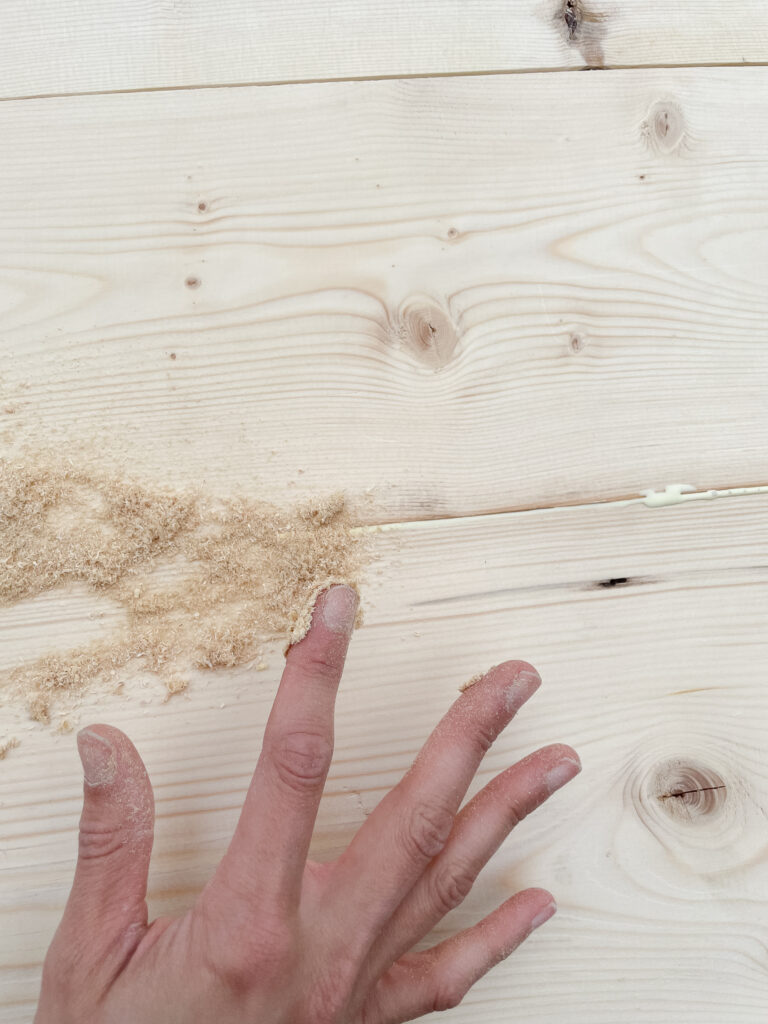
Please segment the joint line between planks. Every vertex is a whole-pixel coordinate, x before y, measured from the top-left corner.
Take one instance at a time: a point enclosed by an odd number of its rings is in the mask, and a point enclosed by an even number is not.
[[[580,509],[598,506],[625,506],[643,504],[651,511],[659,510],[647,504],[648,494],[642,494],[581,502],[566,502],[555,504],[491,510],[463,515],[453,515],[383,521],[379,523],[365,524],[353,528],[353,532],[383,532],[400,528],[426,526],[442,523],[482,520],[494,517],[540,512],[552,512],[562,509]],[[713,489],[703,489],[690,492],[680,500],[661,507],[671,507],[675,504],[685,504],[694,500],[705,501],[720,500],[727,497],[752,497],[762,494],[768,494],[768,483],[758,485],[739,485],[715,489],[723,493],[714,498],[709,497]],[[746,494],[729,494],[730,491],[746,491]]]
[[[36,93],[0,96],[0,103],[106,96],[197,91],[223,89],[239,89],[283,87],[310,85],[355,83],[385,81],[487,77],[491,78],[538,74],[545,75],[580,72],[611,72],[653,70],[698,70],[728,68],[739,69],[768,67],[768,61],[732,61],[726,62],[630,64],[557,66],[514,69],[495,69],[472,71],[399,73],[365,76],[349,76],[287,79],[228,83],[224,82],[199,84],[169,85]]]

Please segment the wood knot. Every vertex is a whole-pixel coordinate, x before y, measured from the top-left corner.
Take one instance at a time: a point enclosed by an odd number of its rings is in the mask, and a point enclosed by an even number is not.
[[[584,337],[578,334],[574,333],[569,336],[569,350],[574,354],[579,354],[585,349],[586,341]]]
[[[615,587],[628,585],[631,581],[629,577],[618,577],[614,578],[610,578],[598,581],[598,587],[609,589]]]
[[[649,148],[661,153],[668,154],[675,152],[682,144],[686,134],[686,127],[683,113],[679,105],[670,100],[662,100],[653,105],[641,125],[641,132]]]
[[[653,778],[651,790],[655,795],[664,811],[673,818],[690,822],[698,818],[715,814],[724,806],[727,795],[727,786],[722,777],[715,771],[696,761],[684,759],[671,759],[657,766]]]
[[[402,306],[399,312],[396,333],[402,344],[413,353],[425,365],[437,372],[443,369],[452,359],[458,344],[458,337],[454,326],[445,311],[433,304],[418,299],[409,301]]]
[[[185,279],[185,284],[187,288],[192,289],[197,289],[202,284],[199,278],[195,276],[190,276]]]
[[[601,68],[605,66],[605,59],[602,43],[604,32],[605,15],[589,10],[583,0],[560,0],[555,20],[564,26],[566,39],[570,45],[575,46],[580,50],[587,66],[593,68]]]

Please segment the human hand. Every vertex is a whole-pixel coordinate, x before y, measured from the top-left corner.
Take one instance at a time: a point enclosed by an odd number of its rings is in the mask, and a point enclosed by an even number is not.
[[[307,861],[315,820],[332,755],[334,703],[357,609],[357,595],[346,587],[333,587],[318,598],[309,634],[291,649],[265,732],[261,753],[230,847],[210,881],[186,915],[149,922],[145,898],[154,822],[153,792],[142,761],[130,740],[116,728],[96,724],[77,737],[85,776],[78,859],[72,891],[45,961],[37,1024],[394,1024],[457,1005],[471,986],[555,912],[550,893],[532,888],[511,897],[481,922],[423,953],[408,952],[468,893],[478,873],[515,824],[580,771],[579,758],[571,748],[559,745],[543,748],[497,775],[459,812],[464,795],[488,747],[541,683],[537,673],[526,662],[512,661],[495,667],[457,699],[425,744],[409,771],[366,820],[344,853],[333,863]]]

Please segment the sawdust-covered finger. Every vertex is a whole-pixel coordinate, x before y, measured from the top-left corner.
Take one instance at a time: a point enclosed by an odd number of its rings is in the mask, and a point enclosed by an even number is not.
[[[364,934],[372,944],[431,860],[440,854],[449,838],[457,811],[480,762],[494,740],[540,685],[540,676],[530,664],[512,660],[495,667],[459,697],[434,730],[404,778],[379,804],[334,866],[334,885],[329,888],[327,913],[332,914],[340,934]]]
[[[224,883],[226,889],[286,913],[298,905],[307,856],[318,809],[333,752],[335,700],[358,607],[358,594],[347,586],[334,586],[317,597],[308,634],[289,649],[279,689],[266,727],[262,750],[233,840],[214,881]]]
[[[472,986],[493,967],[510,955],[533,931],[552,917],[556,910],[554,898],[546,890],[530,889],[513,896],[476,925],[457,934],[426,952],[405,955],[384,975],[372,990],[356,1019],[357,1024],[402,1024],[433,1012],[450,1009],[459,1005]]]

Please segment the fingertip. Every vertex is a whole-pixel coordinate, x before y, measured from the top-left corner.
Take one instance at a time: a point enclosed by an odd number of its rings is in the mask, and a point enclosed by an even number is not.
[[[543,748],[544,762],[546,773],[546,781],[550,795],[574,779],[582,770],[581,760],[577,752],[567,744],[554,744],[549,747]]]
[[[78,751],[81,761],[86,784],[92,787],[110,785],[115,781],[117,770],[117,761],[115,749],[112,743],[96,729],[86,728],[79,731],[76,738]]]
[[[82,728],[76,735],[77,748],[82,763],[85,780],[90,788],[109,786],[122,780],[121,784],[143,787],[149,780],[142,757],[129,737],[122,730],[104,723],[94,723]]]
[[[516,659],[516,662],[504,662],[488,672],[488,676],[492,675],[496,678],[502,678],[507,688],[507,700],[510,710],[518,710],[539,688],[542,684],[542,678],[534,667],[527,662],[520,662]]]
[[[529,928],[528,935],[553,917],[557,910],[556,900],[550,891],[542,888],[531,888],[523,891],[513,898],[517,903],[518,909],[522,907],[528,918]]]
[[[356,590],[345,584],[332,586],[320,594],[316,602],[313,617],[313,623],[317,614],[323,623],[331,632],[350,636],[353,630],[359,604],[359,596]]]
[[[532,887],[523,891],[520,895],[533,904],[544,906],[550,904],[555,904],[555,898],[550,891],[540,887]]]
[[[577,751],[569,745],[561,743],[551,745],[548,749],[552,752],[554,759],[562,761],[567,760],[571,761],[580,771],[582,767],[581,759]]]
[[[552,900],[536,914],[531,921],[530,928],[531,932],[535,931],[554,916],[557,910],[556,902]]]
[[[357,620],[360,600],[357,590],[345,583],[325,584],[315,591],[309,598],[303,610],[298,616],[282,651],[286,660],[306,640],[321,628],[338,637],[346,644],[349,642]]]

